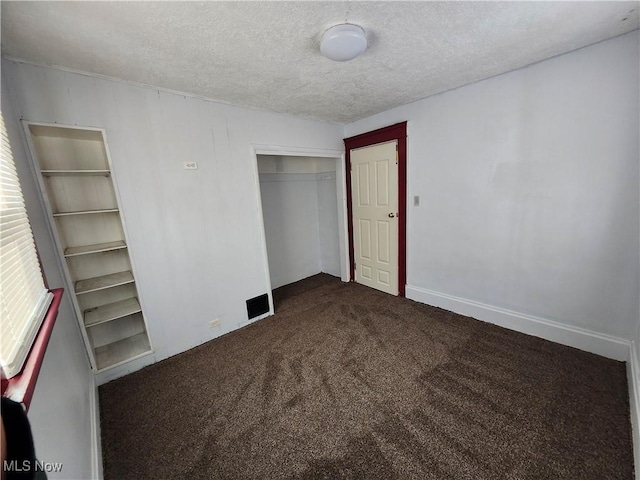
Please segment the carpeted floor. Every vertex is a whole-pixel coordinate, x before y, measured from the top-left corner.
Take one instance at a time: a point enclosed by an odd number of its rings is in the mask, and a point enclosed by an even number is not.
[[[321,274],[274,292],[278,314],[99,388],[105,478],[109,480],[132,479],[336,479],[633,479],[633,461],[625,364],[573,349],[352,284]]]

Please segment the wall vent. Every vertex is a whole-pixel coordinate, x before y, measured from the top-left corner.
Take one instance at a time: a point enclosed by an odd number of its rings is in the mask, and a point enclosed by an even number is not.
[[[247,307],[248,318],[251,319],[261,315],[269,312],[269,301],[268,296],[265,292],[265,294],[252,298],[246,301]]]

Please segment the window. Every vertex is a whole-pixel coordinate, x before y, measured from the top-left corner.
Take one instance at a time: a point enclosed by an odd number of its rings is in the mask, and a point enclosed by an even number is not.
[[[44,283],[26,210],[3,118],[0,111],[0,319],[0,362],[6,379],[16,376],[21,370],[44,318],[53,299],[53,294],[49,292]]]

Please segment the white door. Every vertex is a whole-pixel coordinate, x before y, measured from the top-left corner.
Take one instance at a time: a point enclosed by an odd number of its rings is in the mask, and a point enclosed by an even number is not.
[[[355,282],[398,296],[398,184],[397,141],[393,141],[356,149],[350,151],[355,265]]]

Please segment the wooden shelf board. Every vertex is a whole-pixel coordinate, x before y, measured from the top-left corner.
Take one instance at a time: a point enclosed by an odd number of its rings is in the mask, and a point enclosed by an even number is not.
[[[69,216],[76,215],[98,214],[109,213],[117,213],[119,210],[116,208],[112,209],[92,210],[81,211],[69,212],[63,212],[53,213],[54,218],[55,217]]]
[[[84,322],[86,327],[91,327],[120,318],[141,312],[141,308],[138,299],[134,297],[90,309],[85,310],[84,315]]]
[[[77,247],[70,247],[64,250],[64,257],[71,257],[76,256],[110,251],[122,249],[127,248],[125,242],[120,240],[121,241],[108,242],[90,245],[81,246]]]
[[[96,362],[98,371],[100,371],[134,359],[148,353],[152,352],[146,331],[113,343],[98,347],[94,349]]]
[[[134,278],[131,271],[125,271],[98,277],[91,278],[75,282],[75,291],[77,295],[96,291],[114,287],[134,282]]]
[[[109,176],[111,172],[108,170],[96,170],[80,169],[75,170],[41,170],[41,174],[48,177],[53,176]]]

